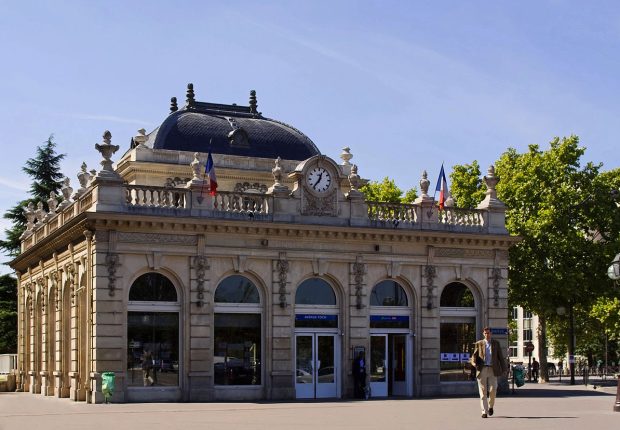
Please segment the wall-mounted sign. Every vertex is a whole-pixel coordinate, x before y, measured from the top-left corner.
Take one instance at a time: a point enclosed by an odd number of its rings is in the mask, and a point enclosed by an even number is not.
[[[509,331],[508,332],[508,328],[491,328],[491,333],[494,335],[508,335]]]

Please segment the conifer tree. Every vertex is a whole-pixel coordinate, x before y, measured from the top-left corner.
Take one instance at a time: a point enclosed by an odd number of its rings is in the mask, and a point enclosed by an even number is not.
[[[6,240],[0,240],[0,249],[12,257],[17,256],[20,252],[20,237],[25,229],[26,221],[23,210],[31,201],[35,206],[42,201],[47,210],[47,200],[53,190],[58,195],[62,185],[61,180],[63,176],[60,172],[60,163],[66,154],[56,154],[56,145],[53,139],[53,135],[51,135],[41,146],[37,147],[35,158],[28,159],[22,170],[30,176],[33,180],[30,189],[30,197],[20,202],[14,207],[8,210],[3,216],[5,219],[9,219],[14,224],[11,228],[5,230]]]

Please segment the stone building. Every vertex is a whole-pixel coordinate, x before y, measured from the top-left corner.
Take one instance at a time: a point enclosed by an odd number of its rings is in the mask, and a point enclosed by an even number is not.
[[[460,210],[448,205],[441,211],[428,193],[429,181],[423,172],[419,197],[414,204],[370,202],[358,189],[362,183],[347,147],[338,162],[323,154],[308,137],[295,128],[259,114],[254,91],[247,106],[196,102],[191,83],[182,109],[173,97],[168,117],[151,133],[141,130],[114,166],[111,159],[118,149],[107,131],[96,148],[102,155],[101,170],[88,172],[86,164],[78,174],[79,188],[74,192],[67,177],[60,197],[51,196],[47,206],[25,208],[29,226],[22,239],[22,254],[11,263],[19,282],[18,386],[22,391],[89,402],[102,402],[102,372],[115,373],[115,390],[111,401],[204,401],[313,398],[348,398],[353,396],[352,359],[357,352],[365,352],[372,397],[441,395],[476,392],[466,360],[483,326],[492,326],[507,349],[507,250],[515,240],[505,230],[505,206],[496,198],[493,166],[486,175],[487,194],[476,210]],[[203,172],[210,150],[217,175],[217,190],[211,190]]]

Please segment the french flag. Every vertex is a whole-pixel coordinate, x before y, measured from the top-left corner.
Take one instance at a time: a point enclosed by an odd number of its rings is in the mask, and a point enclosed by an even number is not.
[[[442,164],[435,191],[439,191],[439,209],[442,210],[444,209],[444,203],[448,196],[448,187],[444,169],[443,162]]]
[[[205,175],[207,175],[209,179],[209,187],[211,196],[215,196],[217,189],[217,180],[213,160],[210,148],[209,151],[205,168]]]

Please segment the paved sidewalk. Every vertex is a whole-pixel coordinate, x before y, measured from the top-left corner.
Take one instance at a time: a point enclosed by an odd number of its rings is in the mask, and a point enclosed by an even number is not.
[[[273,430],[310,429],[314,430],[345,429],[365,430],[417,429],[430,430],[474,429],[482,425],[494,430],[509,429],[559,429],[563,430],[612,429],[620,428],[620,413],[614,411],[616,386],[597,387],[571,386],[560,384],[527,384],[514,394],[505,395],[497,399],[494,416],[486,420],[480,419],[479,400],[475,398],[399,399],[359,401],[230,403],[157,403],[94,405],[22,393],[0,393],[0,430],[25,429],[106,429],[110,430],[222,428],[232,430],[268,429]]]

